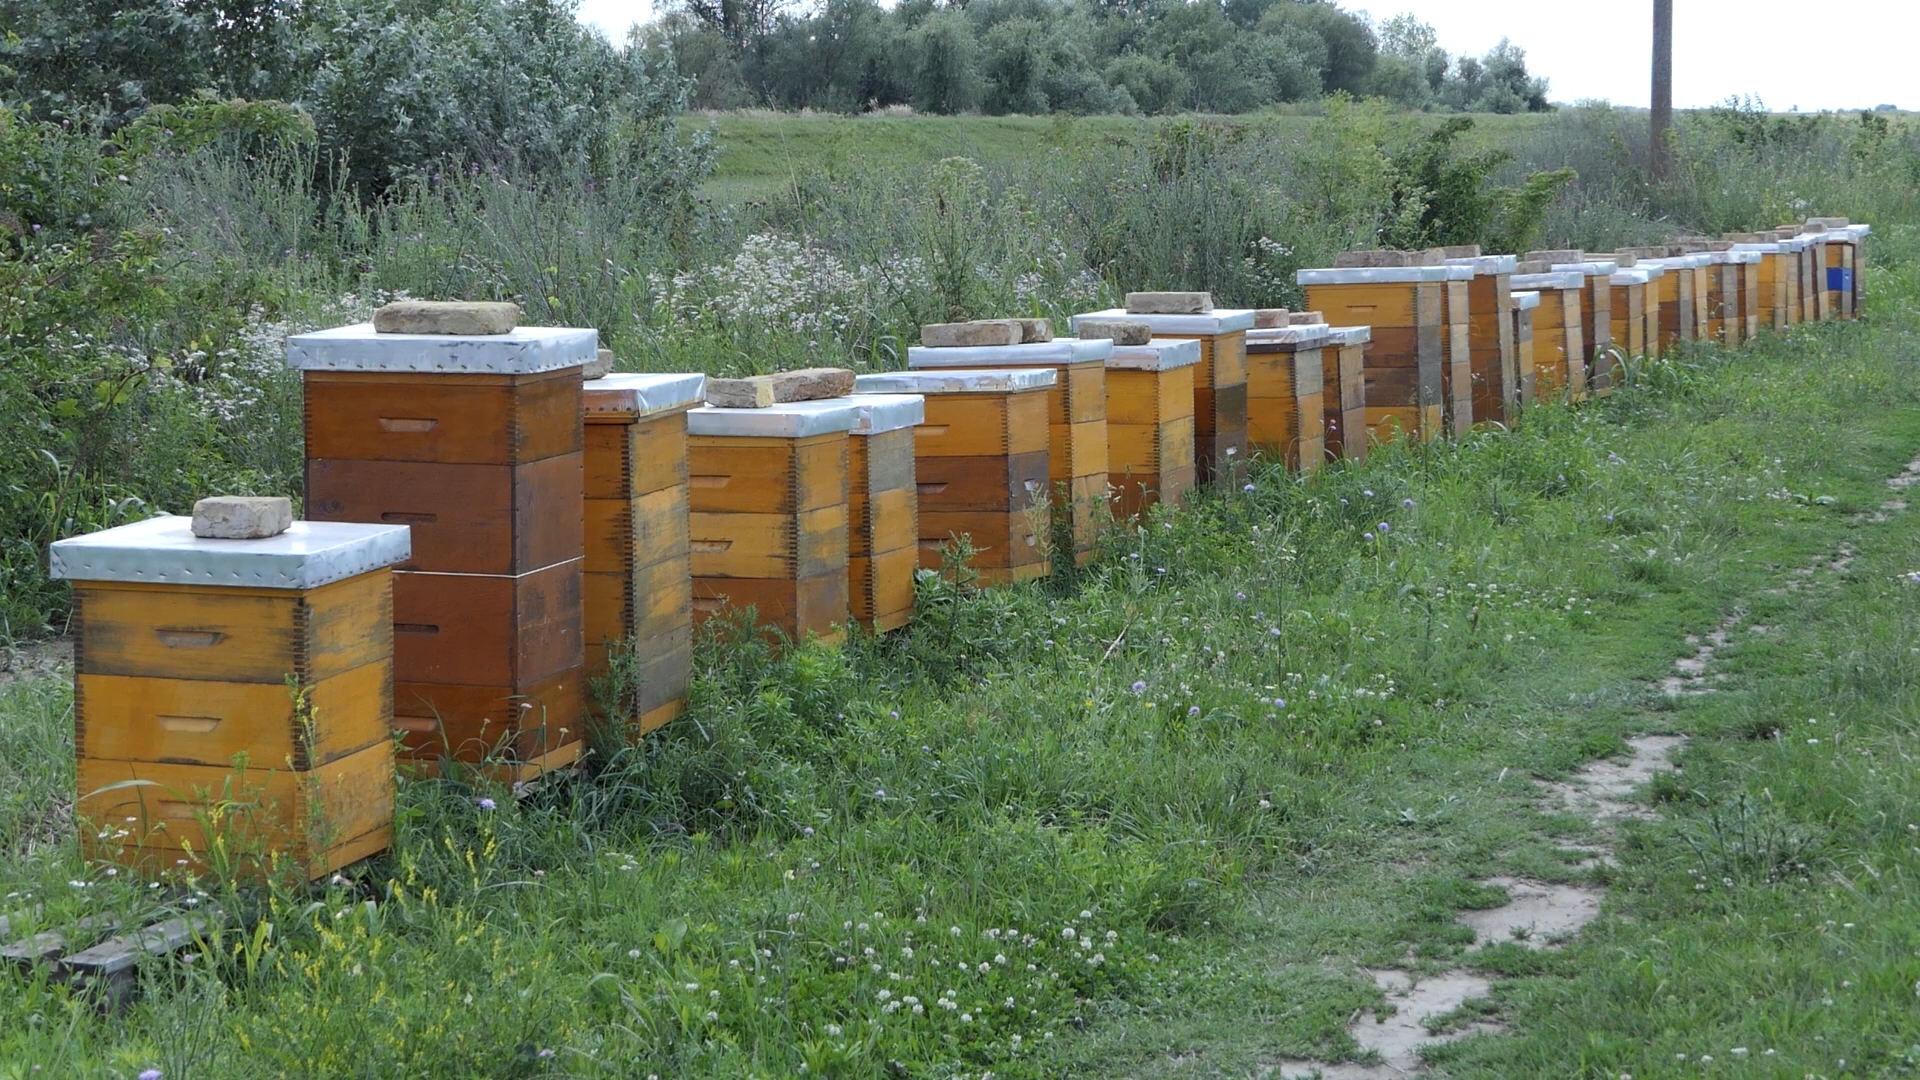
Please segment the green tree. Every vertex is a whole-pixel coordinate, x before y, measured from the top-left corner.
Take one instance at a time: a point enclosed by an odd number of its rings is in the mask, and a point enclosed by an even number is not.
[[[914,30],[911,41],[914,61],[913,106],[923,112],[954,114],[970,110],[978,104],[982,91],[976,43],[970,26],[962,13],[948,9],[932,13]]]

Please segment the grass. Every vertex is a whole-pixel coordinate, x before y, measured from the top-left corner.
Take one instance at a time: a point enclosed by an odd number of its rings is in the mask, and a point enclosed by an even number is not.
[[[1120,532],[1080,578],[973,595],[929,584],[910,632],[774,657],[745,641],[705,643],[691,716],[595,769],[524,800],[461,778],[404,784],[395,851],[317,890],[229,891],[208,882],[151,890],[76,860],[61,811],[71,787],[69,693],[46,677],[0,686],[0,904],[30,928],[106,911],[128,919],[215,902],[263,920],[191,963],[153,966],[141,1005],[106,1019],[37,970],[0,975],[0,1077],[253,1076],[1245,1076],[1278,1057],[1348,1055],[1347,1017],[1381,999],[1358,965],[1452,966],[1470,940],[1452,914],[1499,899],[1475,883],[1497,873],[1607,884],[1607,913],[1562,953],[1485,959],[1502,976],[1484,1010],[1514,1033],[1465,1041],[1436,1054],[1449,1076],[1700,1076],[1704,1055],[1738,1075],[1897,1075],[1915,1062],[1913,877],[1920,864],[1912,749],[1919,681],[1920,539],[1909,524],[1866,521],[1920,443],[1920,283],[1910,271],[1876,271],[1873,321],[1806,329],[1741,353],[1694,349],[1601,404],[1537,409],[1515,432],[1391,451],[1303,482],[1262,465],[1249,492],[1212,492],[1187,511]],[[1693,735],[1680,777],[1657,788],[1659,815],[1629,831],[1617,870],[1576,871],[1566,846],[1592,837],[1582,820],[1538,812],[1533,788],[1652,730]],[[1772,630],[1736,633],[1717,694],[1671,702],[1652,686],[1696,634],[1737,613]],[[1792,571],[1845,545],[1855,561],[1787,590]]]

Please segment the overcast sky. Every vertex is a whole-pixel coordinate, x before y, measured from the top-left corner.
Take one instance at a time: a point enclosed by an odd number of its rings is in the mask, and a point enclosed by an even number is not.
[[[1676,0],[1675,103],[1682,108],[1709,106],[1734,95],[1758,95],[1770,109],[1849,109],[1887,103],[1920,110],[1920,77],[1915,70],[1920,34],[1920,0]],[[1618,104],[1643,107],[1648,103],[1652,0],[1368,0],[1376,21],[1407,11],[1437,28],[1442,46],[1453,52],[1484,53],[1505,35],[1526,50],[1531,71],[1549,78],[1553,100],[1608,99]],[[652,0],[581,0],[580,17],[620,40],[630,24],[650,17]],[[1363,4],[1348,2],[1341,5],[1355,11]]]

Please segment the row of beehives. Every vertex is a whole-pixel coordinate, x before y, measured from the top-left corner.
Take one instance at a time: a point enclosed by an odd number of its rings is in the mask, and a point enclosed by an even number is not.
[[[1853,313],[1863,226],[1821,221],[1795,234],[1595,257],[1571,251],[1483,257],[1476,251],[1358,253],[1300,276],[1312,313],[1214,309],[1205,294],[1134,294],[1127,309],[1075,317],[1081,337],[1053,340],[1044,321],[1012,320],[927,328],[905,372],[862,376],[850,396],[833,372],[783,402],[769,379],[717,408],[701,375],[581,375],[597,361],[593,330],[518,328],[497,312],[431,312],[292,338],[288,358],[306,377],[307,520],[271,537],[208,540],[166,517],[55,544],[53,573],[75,580],[78,785],[86,851],[155,868],[203,865],[214,842],[282,851],[318,876],[387,846],[391,824],[394,745],[427,768],[460,759],[518,780],[576,760],[590,722],[631,737],[672,719],[684,706],[696,619],[746,605],[790,636],[835,632],[850,617],[883,632],[910,618],[915,571],[939,567],[949,541],[966,536],[983,581],[1013,581],[1048,572],[1051,501],[1074,559],[1088,557],[1102,522],[1180,498],[1198,480],[1231,477],[1251,451],[1312,469],[1329,453],[1353,457],[1395,429],[1424,437],[1509,418],[1528,399],[1608,391],[1615,362],[1688,338],[1742,341],[1764,328]],[[210,824],[223,815],[251,825],[251,842]]]

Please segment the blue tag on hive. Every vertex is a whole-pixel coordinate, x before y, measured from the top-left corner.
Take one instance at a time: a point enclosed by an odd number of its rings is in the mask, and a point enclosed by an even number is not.
[[[1828,291],[1841,292],[1851,292],[1851,285],[1852,271],[1846,268],[1827,268],[1827,280],[1826,287]]]

